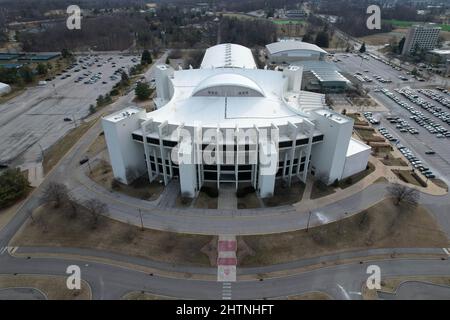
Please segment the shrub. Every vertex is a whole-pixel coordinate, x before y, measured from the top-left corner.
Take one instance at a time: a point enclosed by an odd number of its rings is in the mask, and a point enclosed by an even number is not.
[[[211,198],[217,198],[219,195],[218,189],[213,187],[210,187],[204,186],[201,188],[201,192],[203,192],[209,196]]]
[[[118,180],[114,178],[111,182],[111,188],[114,190],[119,190],[121,188],[121,184]]]
[[[4,173],[0,175],[0,209],[11,205],[26,194],[29,187],[29,182],[20,171],[19,169],[7,169]]]
[[[250,194],[255,192],[255,190],[253,186],[246,186],[248,187],[241,188],[237,190],[236,194],[237,198],[242,198]]]

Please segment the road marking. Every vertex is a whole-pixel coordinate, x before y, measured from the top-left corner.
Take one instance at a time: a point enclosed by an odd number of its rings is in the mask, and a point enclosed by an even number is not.
[[[450,256],[450,248],[443,248],[443,250],[446,254]]]
[[[9,254],[13,254],[20,248],[18,247],[4,246],[6,247],[1,247],[0,250],[0,255],[2,255],[7,252]]]
[[[232,298],[232,292],[231,283],[227,282],[223,282],[222,285],[222,300],[231,300]]]
[[[14,254],[18,249],[18,247],[10,247],[10,251],[9,252],[10,254]]]

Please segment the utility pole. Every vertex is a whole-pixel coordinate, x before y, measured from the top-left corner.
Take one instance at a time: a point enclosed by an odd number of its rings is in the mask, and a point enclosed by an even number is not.
[[[310,219],[311,217],[312,212],[310,210],[309,213],[307,224],[306,232],[310,231],[309,230]]]
[[[38,141],[37,144],[39,146],[41,153],[41,157],[42,159],[40,160],[44,161],[44,152],[42,147]]]
[[[141,230],[144,231],[144,229],[143,218],[141,209],[139,208],[138,210],[139,212],[141,224]]]

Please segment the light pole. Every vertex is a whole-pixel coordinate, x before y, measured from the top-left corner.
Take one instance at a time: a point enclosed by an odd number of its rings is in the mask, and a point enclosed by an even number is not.
[[[311,217],[312,212],[310,210],[309,213],[309,217],[308,215],[307,225],[306,232],[310,231],[309,230],[310,219]]]
[[[141,209],[139,208],[138,210],[139,212],[141,224],[141,230],[143,231],[144,229],[143,218]]]
[[[37,144],[39,146],[41,153],[41,160],[44,161],[44,152],[42,147],[38,141]]]

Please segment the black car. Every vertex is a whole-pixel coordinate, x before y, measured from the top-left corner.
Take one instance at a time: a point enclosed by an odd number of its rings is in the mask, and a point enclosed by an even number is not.
[[[429,155],[433,155],[437,153],[434,151],[426,151],[425,154]]]
[[[66,117],[67,118],[62,119],[66,122],[70,122],[73,120],[71,119]]]
[[[90,160],[86,157],[82,159],[79,161],[79,164],[82,165],[88,162]]]

